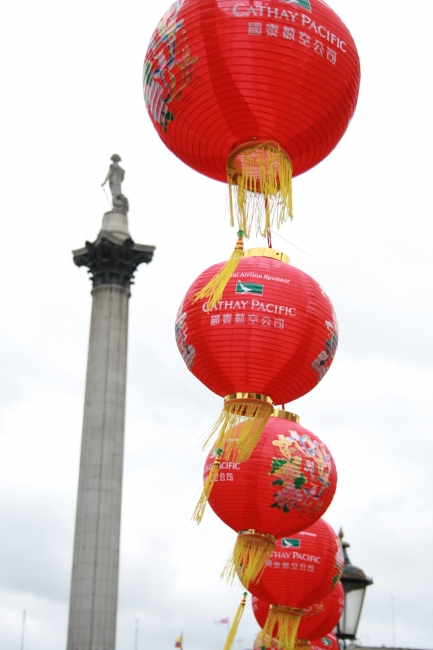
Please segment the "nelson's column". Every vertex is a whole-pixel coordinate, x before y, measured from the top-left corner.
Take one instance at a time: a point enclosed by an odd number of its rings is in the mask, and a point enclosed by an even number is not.
[[[133,276],[138,266],[152,261],[154,246],[135,244],[131,238],[128,225],[128,202],[120,190],[125,171],[119,166],[120,156],[114,154],[104,185],[108,180],[112,196],[112,210],[104,214],[101,229],[94,243],[87,242],[84,248],[72,252],[75,265],[88,267],[93,285],[92,294],[93,298],[88,356],[74,547],[70,602],[67,650],[115,650],[118,586],[125,406],[128,325],[128,304]]]

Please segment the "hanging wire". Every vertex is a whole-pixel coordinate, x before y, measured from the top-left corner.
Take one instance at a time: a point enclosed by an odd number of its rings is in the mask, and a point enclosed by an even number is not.
[[[308,256],[310,256],[310,254],[301,249],[283,237],[278,233],[274,231],[269,231],[276,235],[282,239],[290,245],[298,250],[304,254]]]

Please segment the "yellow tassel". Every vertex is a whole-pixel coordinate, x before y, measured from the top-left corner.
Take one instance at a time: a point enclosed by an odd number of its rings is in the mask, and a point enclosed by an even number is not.
[[[298,650],[310,650],[311,648],[311,641],[303,639],[298,639],[296,642],[295,649]]]
[[[216,449],[216,456],[211,469],[207,477],[199,500],[193,513],[192,520],[199,524],[201,523],[209,497],[219,471],[221,462],[222,449]]]
[[[204,449],[212,442],[214,447],[224,449],[225,455],[235,462],[242,462],[248,459],[253,451],[273,411],[273,404],[270,398],[263,395],[251,393],[238,393],[225,398],[223,409],[220,416],[202,442],[202,449]]]
[[[235,150],[228,160],[227,169],[229,192],[229,203],[231,219],[231,225],[234,226],[234,214],[236,214],[239,229],[245,232],[246,238],[250,236],[253,223],[257,234],[264,236],[274,227],[279,228],[288,218],[293,219],[292,192],[292,165],[289,157],[276,142],[258,142],[245,145]]]
[[[215,275],[203,289],[194,296],[194,303],[198,300],[208,298],[206,309],[208,312],[212,310],[221,299],[226,286],[236,269],[243,256],[243,242],[244,232],[240,230],[238,233],[238,238],[235,249],[229,259],[216,275]]]
[[[228,634],[226,642],[224,646],[224,650],[230,650],[232,646],[236,636],[240,621],[242,617],[245,607],[247,595],[245,591],[241,602],[236,613],[236,615],[230,630]]]
[[[256,582],[260,577],[265,567],[267,561],[275,548],[276,538],[269,534],[261,533],[252,529],[239,532],[237,540],[232,554],[226,564],[221,575],[222,578],[226,578],[228,583],[233,583],[237,575],[244,586],[248,589],[251,582]]]
[[[285,650],[295,650],[295,645],[298,629],[302,615],[302,610],[289,607],[284,607],[271,604],[265,625],[263,628],[263,633],[270,636],[280,642]]]

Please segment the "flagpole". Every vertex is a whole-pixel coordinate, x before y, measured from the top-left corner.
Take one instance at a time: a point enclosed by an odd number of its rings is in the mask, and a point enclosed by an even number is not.
[[[21,644],[21,650],[25,649],[24,648],[24,635],[25,629],[26,615],[26,611],[23,611],[22,631]]]

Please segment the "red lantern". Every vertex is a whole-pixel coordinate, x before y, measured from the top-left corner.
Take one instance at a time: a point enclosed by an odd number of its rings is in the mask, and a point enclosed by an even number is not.
[[[189,289],[180,307],[176,321],[176,339],[179,350],[189,370],[208,388],[225,399],[225,405],[221,417],[210,434],[209,439],[218,431],[216,447],[223,448],[231,457],[226,438],[231,439],[238,455],[234,460],[241,461],[248,458],[273,410],[273,404],[285,404],[302,396],[314,388],[327,372],[333,360],[338,345],[338,325],[331,302],[322,289],[311,277],[287,263],[288,258],[275,249],[253,249],[244,253],[237,270],[230,278],[224,290],[221,301],[208,313],[206,300],[195,300],[196,295],[222,265],[217,264],[203,272]],[[238,431],[238,441],[228,434],[240,420],[246,424]]]
[[[335,628],[339,621],[344,608],[344,591],[340,581],[333,591],[321,602],[307,608],[302,611],[302,618],[297,632],[298,640],[306,640],[311,641],[325,635],[330,632]],[[269,604],[253,596],[252,601],[252,606],[255,617],[258,623],[262,629],[265,625],[269,611]],[[271,635],[277,637],[277,629]]]
[[[242,580],[246,587],[259,575],[270,554],[275,548],[276,539],[294,534],[310,526],[325,513],[335,494],[337,479],[335,464],[329,451],[316,435],[300,425],[298,416],[277,409],[268,422],[249,460],[242,463],[232,462],[229,456],[223,454],[219,463],[219,473],[209,496],[209,504],[220,519],[239,534],[233,556],[227,567],[228,578],[234,578],[242,566]],[[212,459],[216,453],[212,452],[206,460],[204,471],[204,482],[213,468]]]
[[[331,527],[322,518],[306,530],[289,538],[283,538],[277,541],[276,547],[258,581],[250,584],[249,588],[253,596],[270,603],[269,613],[262,633],[281,641],[287,650],[293,650],[298,628],[303,610],[326,598],[339,582],[344,564],[344,558],[340,541]],[[238,574],[242,582],[242,570]]]
[[[339,650],[339,646],[337,638],[334,633],[330,633],[325,636],[321,638],[315,640],[311,642],[311,650]]]
[[[359,92],[360,68],[356,47],[347,27],[323,0],[177,0],[169,9],[159,23],[151,39],[145,59],[143,80],[145,102],[153,124],[164,144],[181,160],[200,173],[238,187],[240,195],[231,202],[239,208],[239,228],[249,234],[250,218],[257,207],[257,193],[264,195],[259,216],[266,213],[266,221],[261,224],[263,232],[271,225],[273,210],[277,224],[285,220],[291,211],[290,189],[291,175],[299,175],[315,166],[333,150],[343,135],[354,113]],[[251,192],[253,201],[250,211],[245,211],[245,201]]]

